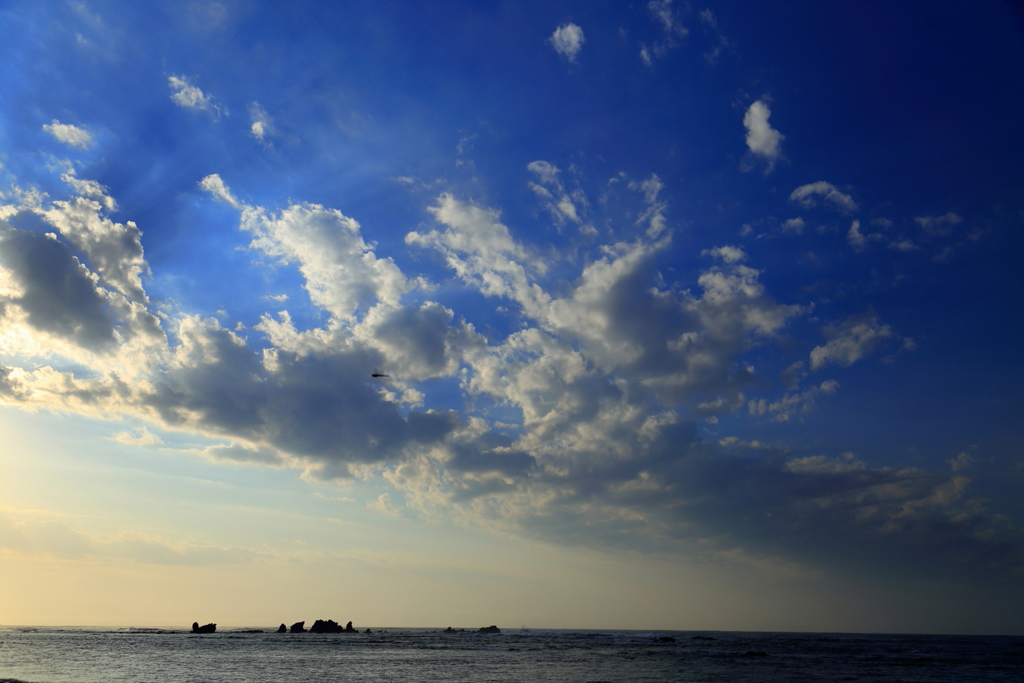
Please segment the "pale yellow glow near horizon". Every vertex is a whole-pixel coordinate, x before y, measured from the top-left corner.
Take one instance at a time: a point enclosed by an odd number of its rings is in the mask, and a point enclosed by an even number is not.
[[[749,557],[739,550],[701,557],[568,547],[461,526],[390,517],[366,509],[379,491],[373,485],[333,486],[299,481],[296,472],[227,465],[109,440],[123,425],[0,407],[0,625],[26,625],[188,628],[193,621],[218,623],[222,627],[275,627],[278,623],[330,618],[364,627],[478,627],[494,623],[502,627],[685,630],[877,630],[882,623],[898,630],[941,630],[942,615],[921,624],[901,621],[902,608],[911,604],[927,616],[927,598],[894,585],[888,595],[870,594],[857,584],[824,577],[784,563]]]

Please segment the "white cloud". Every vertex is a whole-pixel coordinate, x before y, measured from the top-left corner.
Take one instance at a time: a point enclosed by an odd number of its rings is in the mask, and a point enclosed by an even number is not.
[[[833,363],[843,366],[848,366],[874,351],[881,341],[895,336],[890,326],[879,323],[874,314],[869,313],[850,317],[840,325],[830,326],[825,329],[825,334],[831,338],[825,345],[815,347],[810,354],[810,365],[812,370],[816,370],[828,364]]]
[[[140,231],[134,222],[116,223],[104,215],[104,211],[116,210],[116,202],[106,194],[106,189],[95,181],[78,179],[72,169],[62,174],[61,179],[74,189],[80,196],[70,201],[55,201],[50,209],[41,212],[45,219],[76,247],[86,254],[90,263],[105,282],[131,300],[146,302],[147,298],[140,278],[150,271],[144,258]]]
[[[53,119],[52,124],[44,124],[41,128],[59,141],[70,146],[82,149],[87,149],[93,145],[94,141],[92,134],[88,131],[82,128],[69,124],[61,124],[57,119]]]
[[[699,14],[700,21],[705,25],[706,29],[713,39],[714,43],[704,54],[706,61],[713,65],[724,49],[730,45],[729,41],[722,33],[719,28],[717,20],[713,13],[710,9],[704,9]]]
[[[773,422],[787,422],[797,414],[809,412],[814,409],[817,399],[822,396],[837,393],[840,384],[834,380],[826,380],[819,385],[810,388],[802,392],[790,393],[775,401],[757,400],[749,400],[748,405],[749,414],[759,416],[770,415]]]
[[[688,35],[689,31],[678,18],[672,8],[672,0],[650,0],[647,5],[648,12],[658,23],[662,30],[662,39],[653,41],[649,47],[646,43],[641,43],[640,57],[647,67],[652,67],[655,59],[660,58],[677,45],[676,38],[682,38]]]
[[[857,220],[853,220],[847,234],[847,240],[854,249],[858,251],[863,251],[867,246],[867,240],[864,235],[860,232],[860,222]]]
[[[214,196],[219,199],[238,209],[242,208],[241,204],[232,194],[218,174],[212,174],[203,178],[199,183],[200,187]]]
[[[366,503],[366,508],[372,511],[395,517],[400,515],[400,509],[393,504],[388,493],[382,493],[377,499]]]
[[[659,271],[673,240],[657,175],[629,184],[623,234],[574,261],[550,248],[541,260],[493,208],[441,194],[430,209],[435,224],[408,234],[406,244],[436,251],[465,285],[514,308],[515,331],[486,338],[442,303],[414,299],[416,282],[364,240],[358,221],[326,206],[295,202],[277,213],[239,201],[218,176],[206,176],[200,186],[240,212],[240,228],[253,236],[251,247],[300,271],[313,304],[327,314],[322,324],[300,330],[286,311],[262,319],[246,340],[214,319],[182,314],[165,318],[176,342],[170,345],[143,300],[131,301],[112,284],[133,260],[139,232],[106,221],[105,188],[85,181],[69,182],[83,197],[20,211],[0,226],[0,353],[26,360],[22,367],[0,366],[0,397],[7,404],[108,418],[124,417],[225,442],[195,453],[217,461],[300,468],[312,479],[364,476],[394,488],[367,505],[382,512],[448,518],[543,538],[651,548],[742,548],[753,556],[774,542],[794,558],[842,562],[873,548],[883,563],[889,548],[916,542],[941,554],[945,538],[1000,559],[972,535],[987,517],[962,514],[963,479],[826,458],[796,459],[762,444],[703,440],[694,421],[743,411],[779,420],[796,418],[839,387],[833,380],[752,404],[744,395],[759,379],[744,358],[750,349],[772,342],[803,308],[774,301],[741,248],[727,245],[706,250],[718,260],[692,281],[666,282]],[[869,313],[824,329],[829,341],[811,351],[810,368],[853,364],[895,333]],[[410,404],[430,401],[416,380],[450,377],[480,409],[411,411]],[[529,171],[554,198],[560,171],[552,164],[539,162]],[[48,237],[41,214],[51,212],[74,226]],[[48,365],[24,350],[31,346],[73,362]],[[104,251],[110,234],[126,238],[130,249]],[[127,442],[152,441],[143,431],[119,434]],[[794,363],[787,372],[794,387],[804,368]],[[392,376],[385,382],[369,378],[377,366]],[[491,407],[501,409],[501,423],[488,421]],[[856,540],[852,549],[829,539]],[[75,236],[89,248],[66,245]]]
[[[167,80],[172,91],[171,98],[178,106],[196,111],[213,110],[218,117],[222,114],[227,114],[227,109],[214,103],[213,99],[196,86],[192,85],[186,77],[172,75]]]
[[[783,232],[799,235],[802,234],[805,224],[805,223],[802,217],[796,217],[785,221],[782,225]]]
[[[250,103],[248,108],[251,121],[250,130],[250,134],[261,143],[267,143],[267,138],[275,134],[275,130],[272,119],[262,105],[255,101]]]
[[[80,196],[95,200],[101,204],[108,211],[114,211],[118,208],[116,202],[112,197],[107,194],[107,188],[95,181],[78,179],[73,168],[69,168],[61,177],[61,180],[69,185]]]
[[[904,252],[904,253],[920,249],[921,248],[909,239],[902,239],[902,240],[891,242],[888,246],[894,250]]]
[[[925,216],[915,217],[914,220],[922,229],[923,233],[928,237],[946,236],[952,231],[953,227],[959,224],[963,221],[962,217],[952,212],[949,212],[941,216]]]
[[[728,245],[716,248],[703,250],[700,254],[705,255],[709,255],[720,259],[726,263],[732,264],[747,259],[747,254],[741,248]]]
[[[836,187],[825,181],[820,181],[798,187],[790,194],[790,200],[798,203],[807,208],[812,208],[817,205],[818,198],[826,205],[846,213],[856,211],[858,206],[851,196],[838,190]]]
[[[681,36],[685,36],[689,33],[676,16],[672,9],[672,0],[650,0],[647,5],[649,11],[661,25],[663,29],[666,33]]]
[[[577,224],[584,233],[595,233],[594,227],[585,224],[580,213],[586,209],[588,204],[585,194],[578,188],[570,194],[565,188],[560,177],[560,171],[555,165],[545,161],[540,160],[529,163],[527,168],[537,176],[537,182],[532,182],[528,184],[552,216],[557,226],[563,226],[567,221]]]
[[[975,460],[970,454],[965,451],[960,453],[954,458],[948,459],[946,462],[950,465],[951,471],[956,472],[962,469],[968,468],[974,465]]]
[[[121,431],[113,435],[112,439],[121,443],[129,445],[145,446],[158,445],[163,443],[162,439],[143,426],[130,430]]]
[[[552,35],[548,39],[556,51],[566,57],[570,62],[574,62],[584,43],[584,37],[583,30],[577,25],[573,23],[567,23],[557,28]]]
[[[743,124],[747,131],[746,136],[746,144],[752,153],[765,159],[768,163],[768,172],[772,169],[774,164],[781,156],[780,144],[784,137],[779,131],[772,128],[768,121],[771,112],[764,100],[758,100],[750,105],[743,119]]]
[[[395,306],[401,296],[413,288],[414,283],[408,281],[390,258],[379,259],[361,236],[359,223],[338,211],[315,204],[293,204],[278,213],[266,213],[262,208],[244,206],[241,227],[255,237],[249,246],[259,249],[283,263],[296,263],[305,280],[305,287],[313,303],[340,319],[352,319],[357,309],[367,309],[378,302]]]

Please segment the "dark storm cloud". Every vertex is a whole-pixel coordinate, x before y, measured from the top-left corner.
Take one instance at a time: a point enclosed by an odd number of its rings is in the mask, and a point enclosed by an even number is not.
[[[20,295],[10,297],[3,303],[18,305],[26,312],[28,323],[37,330],[65,338],[74,343],[93,351],[110,350],[115,342],[114,326],[105,298],[91,273],[71,252],[67,246],[39,231],[46,227],[36,215],[22,211],[6,223],[0,222],[0,264],[10,270],[22,291]]]
[[[664,429],[656,441],[629,460],[601,465],[591,463],[558,476],[547,472],[530,483],[558,497],[521,523],[539,537],[593,543],[595,533],[602,543],[648,549],[672,547],[676,542],[695,550],[700,540],[706,549],[741,547],[748,551],[842,572],[872,571],[894,576],[909,576],[1012,581],[1024,570],[1024,545],[1019,532],[970,496],[968,477],[933,473],[911,468],[869,467],[850,456],[831,459],[823,456],[795,457],[780,450],[742,445],[723,445],[700,439],[693,424],[683,423]]]
[[[271,351],[272,361],[266,361],[234,334],[211,321],[185,320],[179,331],[180,344],[176,349],[176,363],[164,373],[153,392],[141,399],[142,404],[156,411],[165,423],[176,427],[192,423],[213,434],[269,445],[288,453],[343,467],[345,463],[368,463],[401,459],[402,449],[412,442],[429,443],[441,439],[458,424],[449,412],[412,412],[404,418],[395,403],[380,394],[368,378],[374,354],[358,350],[347,353],[299,354],[283,351]],[[244,460],[244,452],[233,457]],[[263,458],[254,453],[254,462]]]

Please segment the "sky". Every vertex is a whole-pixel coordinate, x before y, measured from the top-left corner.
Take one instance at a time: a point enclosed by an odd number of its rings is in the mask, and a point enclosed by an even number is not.
[[[683,629],[1024,634],[1024,399],[1020,396],[1024,236],[1024,14],[1014,2],[642,2],[342,2],[7,0],[0,16],[0,625],[267,626],[320,618],[371,626]]]

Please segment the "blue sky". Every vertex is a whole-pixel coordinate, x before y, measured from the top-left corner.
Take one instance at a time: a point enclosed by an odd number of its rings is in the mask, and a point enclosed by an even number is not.
[[[231,602],[214,578],[188,597],[168,587],[169,567],[284,586],[295,566],[388,568],[409,587],[399,603],[378,573],[361,596],[327,594],[389,624],[428,625],[431,617],[598,628],[603,600],[633,627],[1020,632],[1024,463],[1020,382],[1023,192],[1024,16],[1009,2],[896,6],[880,3],[542,3],[273,3],[269,2],[9,2],[0,12],[0,415],[8,439],[0,501],[0,552],[24,568],[22,597],[0,623],[114,623],[127,618],[174,624],[217,596],[225,623],[288,620]],[[105,608],[86,599],[73,575],[92,575]],[[320,604],[324,596],[293,587],[292,606]],[[138,577],[131,591],[103,571]],[[472,601],[459,586],[482,581]],[[54,579],[33,584],[28,567]]]

